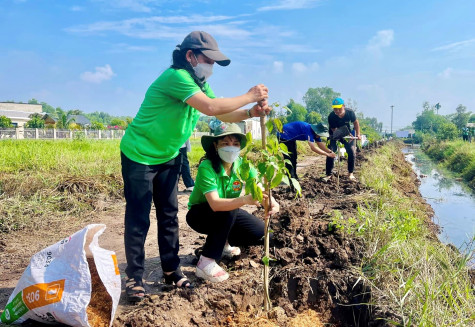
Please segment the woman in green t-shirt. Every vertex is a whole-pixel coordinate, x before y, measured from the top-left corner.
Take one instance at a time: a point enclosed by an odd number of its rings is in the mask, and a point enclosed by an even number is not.
[[[268,113],[270,109],[267,103],[268,89],[262,84],[253,87],[243,95],[230,98],[216,98],[207,81],[212,72],[213,63],[226,67],[231,61],[219,49],[215,39],[206,32],[195,31],[189,34],[173,52],[173,64],[152,83],[134,120],[128,127],[120,145],[125,198],[126,202],[124,239],[127,264],[126,294],[129,301],[141,301],[144,297],[143,277],[145,256],[144,245],[150,223],[151,201],[155,203],[158,229],[158,240],[161,263],[166,283],[182,287],[192,287],[190,283],[179,268],[178,206],[177,187],[181,163],[179,149],[191,135],[199,118],[200,112],[227,122],[236,122]],[[256,103],[251,109],[237,110],[250,103]]]
[[[220,282],[229,278],[228,273],[219,266],[216,261],[221,259],[222,255],[230,257],[239,255],[241,251],[238,246],[245,246],[263,244],[262,239],[264,235],[264,222],[246,211],[240,208],[245,205],[259,205],[258,201],[254,200],[251,195],[240,196],[244,183],[239,179],[241,163],[240,150],[246,146],[246,137],[241,131],[238,125],[234,124],[223,124],[214,131],[215,136],[202,136],[201,143],[206,153],[204,161],[199,166],[194,188],[189,200],[189,211],[187,215],[187,222],[193,230],[208,235],[196,268],[196,276],[214,282]],[[279,204],[272,197],[269,215],[279,211]],[[251,176],[256,172],[251,172]]]

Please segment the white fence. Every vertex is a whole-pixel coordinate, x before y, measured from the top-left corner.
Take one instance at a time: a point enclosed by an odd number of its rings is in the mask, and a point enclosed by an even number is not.
[[[124,130],[72,130],[50,129],[32,129],[20,127],[18,128],[9,128],[11,129],[0,128],[0,139],[121,139],[124,134]]]

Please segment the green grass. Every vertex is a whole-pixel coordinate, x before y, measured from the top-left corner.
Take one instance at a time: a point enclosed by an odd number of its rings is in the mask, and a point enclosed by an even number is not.
[[[89,140],[6,140],[0,142],[0,232],[7,232],[22,229],[26,227],[40,228],[46,224],[69,217],[85,218],[94,211],[108,209],[103,204],[109,200],[121,198],[122,190],[122,180],[120,170],[119,140],[103,140],[99,141]]]
[[[398,173],[394,172],[395,158],[400,150],[396,145],[388,145],[377,151],[362,167],[361,180],[377,194],[358,208],[358,214],[354,222],[350,225],[346,223],[345,231],[364,240],[366,249],[360,274],[372,285],[372,301],[380,307],[390,307],[401,317],[403,326],[469,326],[475,324],[475,300],[473,286],[470,281],[467,264],[474,254],[473,243],[462,253],[441,243],[428,228],[425,222],[429,218],[423,205],[414,198],[408,197],[395,186],[409,182],[409,166],[399,167]]]
[[[470,143],[459,140],[458,141],[436,142],[426,142],[423,146],[424,152],[430,157],[440,162],[443,166],[445,168],[456,173],[458,176],[462,177],[471,189],[475,191],[475,143]]]

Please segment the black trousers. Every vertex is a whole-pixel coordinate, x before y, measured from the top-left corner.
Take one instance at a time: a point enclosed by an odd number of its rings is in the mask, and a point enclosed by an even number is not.
[[[344,146],[348,155],[348,172],[353,174],[355,162],[355,140],[353,140],[349,142],[344,139],[340,139],[342,140],[339,140]],[[334,158],[327,157],[326,160],[326,175],[329,176],[333,173],[332,172],[334,164]],[[337,153],[337,140],[330,140],[330,144],[329,148],[335,153]]]
[[[187,222],[192,229],[199,233],[207,235],[202,254],[207,257],[217,260],[221,259],[223,249],[227,240],[231,246],[246,246],[263,244],[264,229],[265,227],[264,222],[258,218],[241,209],[237,209],[229,211],[213,211],[207,202],[201,204],[193,205],[186,216]]]
[[[181,175],[186,188],[194,186],[194,182],[191,176],[189,163],[186,146],[182,148],[181,147],[179,151],[180,153],[181,158],[182,156]]]
[[[294,178],[298,180],[297,171],[297,160],[298,156],[297,151],[297,147],[296,140],[284,140],[280,139],[279,142],[286,145],[288,149],[289,153],[289,155],[284,155],[284,159],[286,159],[290,160],[291,164],[287,163],[285,165],[289,172],[290,176],[290,177]]]
[[[124,182],[124,193],[126,202],[124,239],[127,264],[126,273],[129,278],[141,279],[144,271],[145,255],[144,245],[150,224],[150,213],[152,199],[155,204],[158,230],[158,241],[161,264],[164,271],[174,271],[178,268],[180,261],[178,256],[179,246],[178,220],[177,216],[178,210],[177,187],[181,164],[181,156],[159,165],[143,165],[131,160],[121,153],[122,174]]]

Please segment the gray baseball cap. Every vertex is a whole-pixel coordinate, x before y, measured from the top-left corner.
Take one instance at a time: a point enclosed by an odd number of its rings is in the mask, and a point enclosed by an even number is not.
[[[213,60],[218,64],[222,66],[226,66],[230,64],[230,59],[225,56],[219,49],[216,40],[209,34],[203,31],[193,31],[185,37],[183,41],[180,46],[181,49],[197,49],[201,51],[205,56]]]

